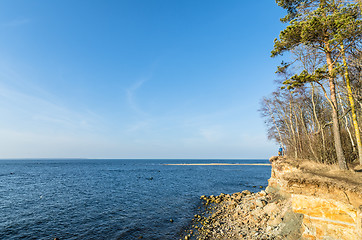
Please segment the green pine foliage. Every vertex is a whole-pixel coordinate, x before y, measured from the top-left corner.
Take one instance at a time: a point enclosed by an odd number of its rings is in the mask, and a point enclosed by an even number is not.
[[[295,157],[303,157],[326,163],[333,163],[338,162],[341,168],[347,167],[343,161],[352,162],[356,159],[356,139],[353,134],[350,110],[348,105],[344,75],[346,70],[342,62],[342,53],[347,55],[348,69],[351,79],[354,98],[356,102],[359,128],[362,128],[362,99],[360,87],[362,83],[362,62],[359,60],[362,56],[361,46],[362,30],[361,10],[357,1],[315,0],[276,0],[277,5],[285,9],[287,14],[280,20],[288,25],[280,33],[279,37],[274,40],[274,47],[271,53],[272,57],[282,56],[287,51],[292,57],[288,63],[284,62],[278,67],[276,72],[281,79],[279,89],[269,97],[263,100],[261,109],[269,130],[269,137],[277,141],[280,145],[285,146],[287,155]]]

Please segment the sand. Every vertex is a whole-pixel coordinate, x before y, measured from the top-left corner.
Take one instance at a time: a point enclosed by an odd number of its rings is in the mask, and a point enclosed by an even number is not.
[[[193,163],[191,164],[164,164],[162,165],[179,166],[271,166],[271,164],[261,164],[255,163],[257,164],[241,164],[235,163],[237,164],[227,163]]]

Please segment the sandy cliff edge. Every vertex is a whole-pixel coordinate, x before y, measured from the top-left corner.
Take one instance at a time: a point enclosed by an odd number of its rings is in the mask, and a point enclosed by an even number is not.
[[[353,171],[341,171],[334,167],[303,160],[295,160],[282,157],[272,157],[270,161],[272,165],[271,177],[268,182],[268,187],[260,192],[254,193],[247,191],[231,194],[221,194],[217,196],[201,196],[204,206],[200,214],[196,214],[193,220],[191,228],[183,235],[181,239],[285,239],[289,240],[304,239],[321,239],[362,240],[362,173]]]

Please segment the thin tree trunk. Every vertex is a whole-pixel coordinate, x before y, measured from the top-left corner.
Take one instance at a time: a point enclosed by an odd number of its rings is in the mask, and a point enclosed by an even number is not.
[[[312,96],[311,101],[312,99],[313,115],[314,116],[316,123],[317,121],[317,128],[318,128],[317,132],[319,132],[321,131],[322,144],[323,148],[323,153],[321,157],[322,162],[324,159],[325,154],[326,150],[325,139],[324,135],[324,131],[321,127],[321,125],[316,112],[316,106],[314,98],[315,87],[313,83],[311,83],[312,89]]]
[[[340,169],[348,169],[343,151],[341,137],[340,132],[340,128],[338,114],[338,107],[336,98],[335,85],[333,74],[333,64],[330,50],[329,49],[329,45],[327,42],[326,47],[326,59],[328,67],[329,73],[329,82],[331,98],[332,104],[333,104],[332,109],[332,120],[333,124],[332,126],[334,138],[334,143],[337,156],[337,158],[338,164]]]
[[[276,128],[280,139],[280,143],[284,151],[285,148],[284,147],[284,142],[282,136],[280,132],[280,130],[278,126],[274,117],[274,115],[268,103],[267,102],[267,107],[269,111],[271,117]]]
[[[322,155],[323,157],[322,162],[325,162],[327,158],[326,155],[327,157],[326,142],[325,144],[326,139],[325,141],[324,129],[321,129],[321,133],[323,148],[323,155]]]
[[[300,136],[301,132],[300,125],[298,120],[296,111],[294,109],[294,114],[292,115],[294,115],[296,130],[297,135],[298,147],[299,153],[303,153],[302,152],[303,148],[301,138]],[[300,157],[301,154],[299,154]]]
[[[346,114],[343,106],[343,102],[341,97],[339,93],[338,92],[338,96],[341,106],[342,115],[344,115],[345,123],[346,124],[345,128],[349,136],[353,149],[354,152],[357,152],[356,145],[355,145],[353,137],[349,128],[350,122],[349,117],[348,119],[348,114]]]
[[[358,125],[357,116],[355,107],[355,103],[353,98],[352,91],[350,83],[350,79],[349,76],[347,63],[343,44],[341,44],[341,51],[343,59],[343,63],[345,72],[345,78],[348,95],[348,97],[350,104],[352,115],[352,122],[354,127],[356,140],[357,144],[358,153],[360,165],[362,165],[362,147],[361,136]]]
[[[295,154],[295,158],[298,158],[298,143],[294,129],[292,117],[292,103],[290,98],[289,103],[289,120],[291,127],[292,132],[294,141]]]
[[[294,146],[294,149],[296,149],[296,145],[294,145],[296,141],[295,139],[295,135],[293,127],[293,125],[290,120],[290,118],[288,119],[281,111],[276,108],[277,111],[283,120],[287,127],[289,131],[289,132],[287,133],[292,134],[293,138],[293,142],[292,142],[288,145],[293,146]],[[297,153],[295,152],[295,158],[299,157],[296,155]],[[285,113],[287,113],[287,110],[285,110]]]
[[[303,112],[301,108],[299,106],[299,108],[301,119],[302,124],[306,135],[308,139],[309,146],[313,156],[315,159],[316,160],[318,161],[318,158],[313,148],[311,137],[309,133],[308,132],[307,125],[306,127],[305,121],[303,116]]]

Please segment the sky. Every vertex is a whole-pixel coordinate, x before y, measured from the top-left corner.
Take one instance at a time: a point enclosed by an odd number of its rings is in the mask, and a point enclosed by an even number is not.
[[[278,146],[267,139],[266,128],[258,111],[262,97],[270,94],[275,88],[275,70],[281,59],[270,58],[274,40],[285,26],[279,20],[285,12],[270,0],[253,1],[237,0],[80,0],[0,0],[0,158],[192,158],[217,159],[268,158],[276,153]]]

